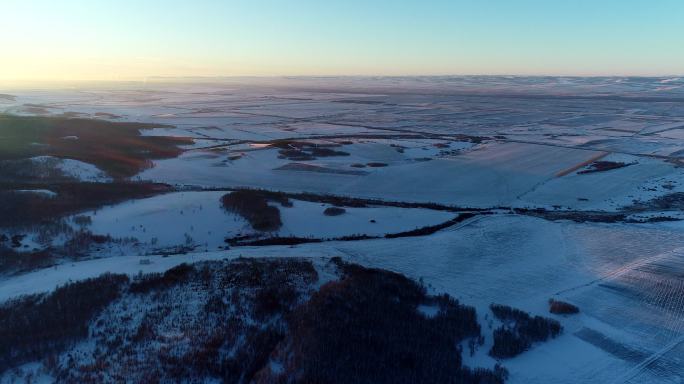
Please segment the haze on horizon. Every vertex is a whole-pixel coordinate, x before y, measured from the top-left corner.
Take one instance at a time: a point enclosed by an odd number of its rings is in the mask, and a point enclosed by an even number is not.
[[[66,0],[58,2],[47,0],[4,0],[2,6],[0,43],[3,47],[0,64],[0,83],[28,81],[138,80],[153,76],[163,76],[402,75],[463,75],[478,74],[501,75],[663,76],[684,74],[684,50],[679,48],[684,31],[684,2],[677,0],[650,2],[634,0],[576,0],[561,2],[538,0],[505,1],[432,0],[428,1],[298,0],[252,0],[144,1]]]

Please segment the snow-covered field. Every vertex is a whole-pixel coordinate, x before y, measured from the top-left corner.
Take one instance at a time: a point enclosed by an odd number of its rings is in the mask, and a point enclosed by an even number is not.
[[[454,213],[417,208],[411,209],[388,207],[344,208],[346,212],[338,216],[326,216],[323,211],[331,205],[302,201],[293,201],[293,208],[280,208],[283,224],[282,228],[278,232],[278,236],[289,236],[323,238],[335,238],[358,234],[363,234],[371,236],[382,236],[389,233],[395,233],[407,231],[427,226],[439,224],[455,217]]]
[[[445,158],[437,157],[429,161],[416,161],[386,145],[367,145],[343,146],[339,150],[351,152],[351,156],[342,156],[333,160],[326,158],[304,163],[324,168],[328,171],[285,170],[280,167],[291,162],[285,159],[278,159],[276,150],[265,150],[247,153],[241,159],[225,162],[219,154],[188,153],[176,159],[158,161],[155,167],[141,173],[140,178],[180,185],[198,185],[208,187],[251,187],[293,192],[304,192],[331,193],[359,197],[399,201],[430,202],[454,205],[486,207],[512,205],[518,198],[566,169],[590,159],[596,152],[584,150],[518,143],[494,143],[469,150],[460,155]],[[360,174],[339,174],[336,170],[351,171],[350,164],[368,162],[371,160],[388,164],[379,168],[366,167],[359,170]]]
[[[224,244],[223,238],[250,230],[249,224],[241,217],[224,212],[220,205],[220,198],[225,192],[178,192],[145,199],[131,201],[82,214],[91,218],[91,224],[86,227],[95,234],[109,235],[115,238],[134,238],[153,247],[163,248],[167,247],[198,244],[205,248],[215,249]]]
[[[684,169],[675,166],[657,159],[617,154],[610,154],[600,159],[604,161],[622,162],[630,165],[622,168],[592,173],[580,174],[581,169],[564,176],[554,178],[523,195],[518,204],[523,205],[559,205],[575,209],[602,210],[615,210],[632,204],[634,200],[647,201],[657,196],[672,192],[684,190]]]
[[[332,205],[296,200],[292,200],[292,207],[285,207],[271,203],[280,210],[283,225],[280,229],[262,234],[254,230],[247,221],[237,214],[226,211],[221,205],[221,198],[229,191],[189,191],[171,193],[149,198],[131,201],[93,211],[84,212],[71,219],[74,230],[85,229],[96,235],[105,235],[117,239],[132,238],[153,250],[184,246],[208,250],[217,250],[226,246],[225,239],[240,236],[252,235],[290,237],[288,236],[323,239],[357,235],[382,236],[388,233],[396,233],[442,223],[455,217],[455,213],[415,208],[411,209],[392,207],[345,208],[345,212],[338,216],[328,216],[323,212]],[[89,216],[88,224],[78,225],[76,217]]]
[[[559,78],[555,79],[466,77],[418,79],[282,79],[276,84],[248,84],[240,80],[211,84],[154,84],[83,90],[2,90],[17,98],[0,100],[0,112],[50,116],[66,114],[107,120],[161,123],[171,126],[142,131],[143,135],[190,137],[196,140],[179,157],[160,160],[131,179],[170,183],[176,191],[68,215],[69,225],[114,238],[136,238],[136,244],[114,252],[93,252],[84,260],[59,259],[48,268],[0,276],[0,302],[26,294],[49,291],[62,284],[106,273],[162,272],[180,263],[243,257],[309,257],[318,260],[335,256],[363,265],[391,270],[421,281],[434,293],[448,293],[476,309],[487,339],[472,357],[463,352],[466,365],[492,368],[496,361],[486,354],[492,344],[490,303],[500,303],[561,321],[564,334],[502,363],[510,372],[509,383],[681,383],[684,375],[684,229],[681,221],[628,222],[614,219],[601,223],[554,221],[512,213],[507,207],[626,214],[631,218],[682,219],[684,210],[684,84],[681,79]],[[224,239],[256,234],[246,219],[222,208],[220,198],[231,188],[240,187],[341,196],[406,203],[425,203],[491,209],[492,215],[480,215],[427,236],[351,241],[329,241],[292,246],[228,247]],[[259,236],[298,237],[325,239],[361,234],[380,236],[448,222],[458,214],[444,210],[387,206],[347,207],[341,216],[326,216],[323,212],[332,205],[292,199],[292,208],[269,202],[280,210],[282,228]],[[67,176],[86,182],[112,182],[95,166],[70,159],[34,158],[52,164]],[[292,159],[282,153],[283,142],[329,147],[347,154]],[[580,314],[568,316],[548,314],[548,301],[551,297],[579,306]],[[48,185],[13,188],[56,199]],[[169,254],[168,249],[186,245],[186,254]],[[25,241],[40,246],[30,235]]]

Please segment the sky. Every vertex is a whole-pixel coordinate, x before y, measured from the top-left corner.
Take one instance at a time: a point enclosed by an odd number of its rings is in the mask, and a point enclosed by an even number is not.
[[[213,76],[454,75],[488,74],[495,75],[630,75],[661,76],[684,75],[684,0],[115,0],[0,0],[0,81],[142,80],[156,76]]]

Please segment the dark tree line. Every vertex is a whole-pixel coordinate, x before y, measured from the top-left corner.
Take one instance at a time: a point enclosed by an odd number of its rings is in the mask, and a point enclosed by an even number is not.
[[[8,273],[32,270],[49,266],[53,263],[53,256],[51,250],[45,250],[22,252],[17,251],[14,247],[9,246],[0,241],[0,273]]]
[[[387,206],[403,208],[423,208],[427,209],[454,212],[468,211],[479,212],[488,210],[481,208],[469,208],[457,207],[435,203],[404,202],[388,201],[377,199],[359,198],[355,197],[326,194],[319,194],[307,192],[293,193],[278,191],[271,191],[260,189],[252,189],[244,188],[237,191],[250,191],[258,194],[269,200],[281,202],[291,199],[322,203],[342,207],[353,207],[362,208],[370,206]]]
[[[558,335],[562,332],[562,327],[558,321],[538,316],[531,317],[528,313],[508,306],[493,304],[490,307],[495,317],[505,323],[500,327],[495,329],[493,335],[494,339],[494,343],[489,353],[491,356],[499,358],[510,358],[518,355],[529,349],[534,342],[538,342],[545,341]]]
[[[122,286],[128,282],[128,276],[106,274],[99,277],[65,285],[56,289],[53,293],[46,295],[33,295],[8,302],[0,306],[0,372],[8,368],[30,361],[42,359],[50,354],[58,352],[75,342],[87,336],[89,322],[108,304],[119,296]]]
[[[439,224],[428,226],[423,227],[416,229],[408,231],[397,233],[386,234],[384,238],[396,238],[405,237],[424,236],[429,235],[435,233],[440,230],[447,228],[464,221],[468,219],[476,216],[476,214],[467,212],[460,214],[455,218]]]

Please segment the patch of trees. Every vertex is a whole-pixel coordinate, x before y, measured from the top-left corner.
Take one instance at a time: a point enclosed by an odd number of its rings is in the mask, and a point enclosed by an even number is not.
[[[283,315],[289,313],[299,302],[303,293],[300,288],[300,283],[309,286],[318,280],[318,273],[310,262],[296,259],[274,260],[239,259],[227,266],[218,282],[220,285],[234,288],[230,301],[238,311],[243,311],[242,316],[250,316],[257,320],[258,324],[249,326],[234,318],[230,307],[225,307],[216,314],[221,317],[228,318],[227,327],[218,327],[208,341],[180,359],[181,363],[190,362],[186,366],[190,371],[173,378],[181,381],[190,377],[218,377],[226,383],[252,382],[260,370],[269,365],[269,358],[276,347],[285,338],[286,326]],[[233,356],[222,353],[221,348],[236,347]],[[240,337],[244,340],[241,344]]]
[[[646,222],[649,223],[668,222],[677,221],[681,221],[681,219],[669,216],[656,216],[652,217],[648,217],[647,219],[637,222],[640,223]]]
[[[518,214],[532,216],[554,221],[559,220],[568,220],[581,223],[588,222],[614,223],[626,221],[627,215],[619,213],[615,213],[599,211],[564,211],[556,210],[552,211],[541,208],[527,209],[529,208],[514,208],[513,211]]]
[[[364,240],[375,239],[379,238],[378,236],[374,236],[363,234],[352,234],[354,235],[350,235],[338,237],[333,239],[335,241],[353,241]]]
[[[579,174],[586,174],[607,171],[621,168],[629,166],[636,163],[630,163],[607,161],[595,161],[589,165],[587,169],[577,172]]]
[[[15,182],[39,181],[52,183],[57,182],[65,182],[74,181],[74,178],[67,175],[58,167],[60,159],[47,157],[40,161],[35,161],[29,158],[13,160],[0,160],[0,182],[6,183]]]
[[[159,194],[171,191],[171,187],[165,184],[128,182],[118,183],[60,183],[47,185],[43,187],[57,193],[56,198],[40,194],[14,192],[14,190],[41,188],[38,184],[0,184],[0,227],[8,227],[35,224],[39,224],[47,220],[51,220],[90,209],[96,209],[105,205],[113,204],[131,199],[150,197]]]
[[[63,250],[67,253],[76,256],[80,255],[83,251],[87,250],[94,245],[101,245],[110,242],[114,240],[110,235],[98,235],[88,231],[80,230],[82,231],[77,232],[64,243]]]
[[[674,192],[676,193],[671,193],[661,196],[656,197],[646,202],[636,201],[630,206],[625,208],[625,210],[634,211],[659,210],[684,210],[684,192]]]
[[[53,293],[45,295],[34,295],[10,301],[0,306],[0,372],[8,368],[27,362],[41,359],[59,351],[88,336],[88,323],[107,305],[119,296],[122,286],[128,282],[128,276],[106,274],[99,277],[65,285],[56,289]]]
[[[481,336],[475,310],[446,295],[429,296],[424,287],[396,273],[349,264],[335,257],[329,266],[340,277],[317,290],[318,272],[310,261],[298,259],[242,259],[181,265],[163,273],[137,277],[126,289],[126,276],[108,275],[63,287],[52,294],[23,298],[0,307],[0,356],[2,369],[47,357],[46,366],[60,382],[102,382],[106,377],[123,382],[194,382],[219,381],[227,383],[319,382],[337,383],[503,383],[507,375],[504,368],[472,370],[462,365],[460,341]],[[58,358],[50,357],[87,336],[92,348],[62,352]],[[417,309],[421,304],[439,308],[435,316],[426,316]]]
[[[308,286],[318,281],[318,273],[312,264],[308,261],[296,259],[283,259],[282,261],[266,260],[242,260],[242,264],[238,264],[239,268],[234,268],[231,272],[231,284],[238,283],[237,287],[252,287],[256,288],[253,298],[253,305],[252,310],[255,318],[263,322],[269,318],[283,315],[294,309],[300,294],[296,288],[297,282],[301,282]]]
[[[167,289],[172,286],[188,281],[195,270],[193,266],[186,263],[181,264],[171,268],[163,273],[152,273],[136,277],[130,285],[129,290],[132,293],[147,293],[154,290]]]
[[[13,273],[33,270],[50,266],[54,261],[54,257],[51,251],[47,249],[37,251],[19,252],[0,242],[0,273]]]
[[[555,314],[575,314],[579,313],[579,308],[572,304],[566,302],[553,299],[549,299],[549,312]]]
[[[57,368],[57,376],[65,382],[101,382],[103,373],[122,382],[197,382],[218,381],[226,383],[250,383],[258,372],[268,366],[271,353],[284,338],[287,328],[284,318],[305,298],[305,294],[319,278],[316,270],[309,261],[297,259],[241,259],[231,261],[206,262],[188,266],[180,266],[171,275],[182,278],[170,284],[162,283],[148,291],[137,291],[134,298],[153,302],[145,307],[143,319],[137,323],[131,320],[142,309],[130,306],[134,301],[123,299],[120,305],[109,310],[106,317],[100,317],[93,331],[93,343],[96,347],[88,358],[76,358]],[[180,338],[166,336],[181,329],[184,336]],[[198,292],[188,296],[187,292]]]
[[[311,154],[315,157],[328,157],[345,156],[349,156],[349,153],[342,151],[337,151],[330,148],[322,147],[314,147],[310,149]]]
[[[283,159],[287,159],[293,161],[309,161],[317,159],[309,153],[296,149],[282,149],[278,151],[279,154],[279,158]]]
[[[275,200],[267,195],[258,191],[248,190],[240,190],[224,195],[221,200],[224,209],[236,213],[246,219],[255,230],[262,231],[274,231],[280,228],[282,225],[279,208],[268,205],[269,200]],[[286,199],[287,203],[280,202],[284,206],[290,202]]]
[[[516,356],[524,352],[530,348],[533,343],[545,341],[549,339],[558,336],[562,331],[562,327],[558,321],[538,316],[532,317],[525,312],[508,306],[493,304],[489,307],[496,318],[503,322],[502,326],[493,331],[494,343],[489,352],[490,355],[497,358],[508,358]]]
[[[125,122],[112,122],[104,120],[38,116],[19,116],[0,114],[0,129],[3,133],[3,139],[0,143],[0,160],[15,160],[44,155],[78,160],[95,165],[115,178],[124,178],[133,176],[151,165],[151,160],[177,157],[182,151],[179,146],[193,143],[193,139],[182,137],[142,136],[139,130],[163,127],[163,125]],[[78,140],[64,140],[63,137],[78,137]],[[36,142],[45,145],[35,145]]]
[[[236,287],[260,287],[285,284],[294,282],[295,280],[300,279],[307,284],[315,283],[318,279],[318,275],[314,267],[310,261],[296,258],[270,259],[261,259],[239,258],[227,265],[225,269],[226,274],[222,281],[231,286]]]
[[[336,261],[343,274],[341,280],[328,283],[312,296],[309,301],[295,310],[287,317],[290,331],[284,341],[280,343],[274,356],[284,363],[283,372],[263,371],[256,381],[263,382],[344,383],[502,383],[504,374],[486,370],[471,370],[461,364],[461,355],[457,345],[462,339],[479,336],[480,330],[474,309],[460,304],[454,299],[447,296],[432,297],[427,295],[423,287],[399,274]],[[435,302],[440,308],[438,314],[430,318],[423,316],[416,308],[424,302]]]
[[[383,138],[397,140],[408,139],[406,140],[432,138],[438,140],[445,140],[444,135],[434,135],[423,133],[419,134],[407,133],[400,133],[384,134],[372,133],[366,134],[359,133],[355,134],[326,135],[326,139],[350,139],[348,140],[338,140],[337,143],[321,144],[316,144],[321,146],[352,145],[354,139],[378,139]],[[251,143],[268,144],[277,148],[290,148],[289,144],[294,144],[296,146],[302,144],[314,144],[302,140],[282,139],[276,139],[276,140],[256,142],[249,141]],[[449,137],[451,141],[456,141],[476,143],[480,143],[487,140],[491,140],[491,137],[479,136],[474,136],[462,134],[453,134]]]
[[[249,234],[245,235],[240,235],[232,237],[228,237],[224,239],[224,242],[230,245],[231,246],[235,246],[255,240],[260,238],[260,234]]]
[[[92,224],[92,219],[90,216],[84,215],[78,215],[73,218],[73,222],[80,227],[84,228]]]
[[[342,146],[339,144],[332,143],[326,144],[319,144],[302,141],[284,140],[278,140],[271,143],[272,147],[280,148],[279,152],[280,158],[286,158],[293,161],[305,161],[314,160],[319,157],[349,156],[349,153],[332,149],[333,148]]]
[[[12,248],[18,248],[22,246],[22,243],[26,236],[25,234],[16,234],[8,238],[10,239]],[[0,238],[1,241],[3,239],[1,238]]]

